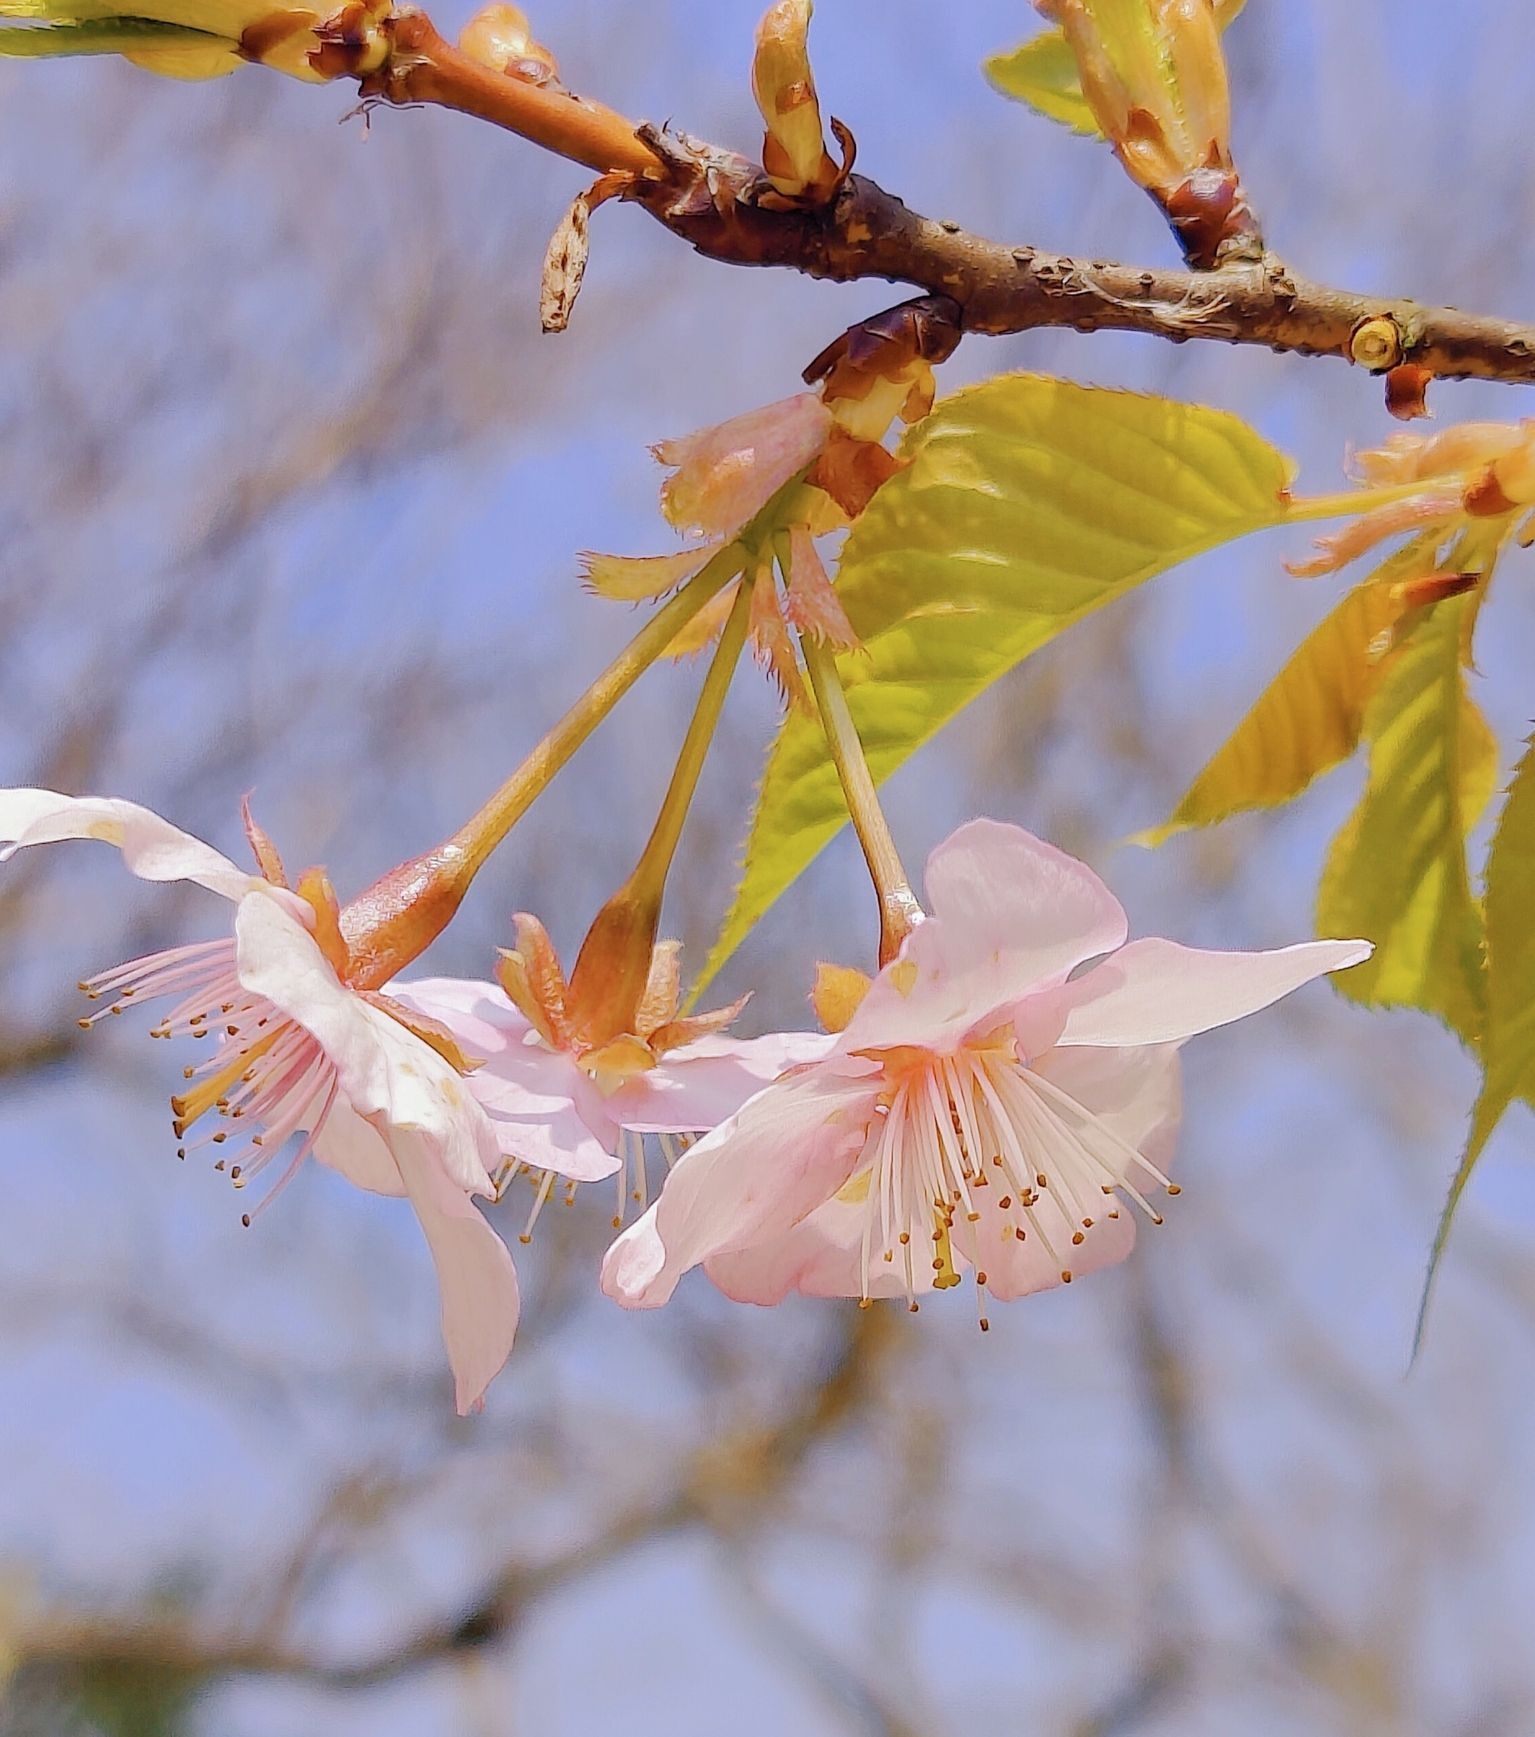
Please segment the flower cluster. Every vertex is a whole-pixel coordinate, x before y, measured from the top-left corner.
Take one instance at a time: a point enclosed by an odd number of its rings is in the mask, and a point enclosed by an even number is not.
[[[824,973],[816,1003],[835,1034],[723,1035],[740,1010],[679,1015],[677,948],[662,943],[627,1019],[595,1023],[536,920],[525,916],[493,982],[393,977],[431,934],[443,873],[398,875],[342,908],[317,870],[289,889],[275,850],[253,824],[254,874],[134,803],[21,789],[0,792],[2,853],[72,838],[108,842],[141,879],[194,882],[234,904],[233,934],[135,960],[80,985],[100,1006],[82,1025],[154,999],[169,1002],[152,1035],[203,1040],[209,1050],[171,1102],[179,1156],[210,1150],[237,1190],[278,1172],[250,1223],[312,1156],[365,1190],[409,1198],[438,1271],[443,1333],[461,1412],[475,1408],[511,1350],[520,1305],[513,1258],[472,1200],[499,1197],[512,1169],[536,1178],[535,1211],[556,1185],[616,1177],[644,1203],[644,1138],[656,1136],[672,1167],[656,1202],[611,1245],[601,1276],[606,1294],[633,1308],[663,1304],[686,1269],[699,1264],[729,1297],[770,1304],[789,1293],[908,1300],[956,1284],[964,1267],[996,1298],[1019,1297],[1124,1258],[1134,1237],[1130,1206],[1156,1222],[1179,1113],[1178,1045],[1366,956],[1360,943],[1319,942],[1265,954],[1205,953],[1157,940],[1128,944],[1122,909],[1089,869],[1016,827],[978,820],[934,851],[926,881],[931,909],[872,982],[849,970]]]
[[[554,1192],[612,1182],[617,1198],[599,1284],[621,1306],[656,1308],[696,1265],[731,1299],[773,1305],[792,1293],[907,1304],[973,1276],[982,1328],[988,1304],[1071,1282],[1130,1253],[1138,1215],[1160,1224],[1180,1111],[1179,1046],[1368,955],[1366,942],[1317,941],[1274,952],[1218,953],[1129,937],[1125,912],[1090,869],[1012,824],[972,821],[932,853],[920,903],[903,869],[842,684],[861,653],[858,628],[823,560],[819,540],[849,527],[904,464],[889,431],[929,413],[937,364],[959,343],[962,309],[934,293],[852,326],[804,370],[808,391],[652,449],[667,470],[660,510],[685,545],[670,554],[585,557],[592,592],[652,610],[631,642],[463,828],[343,904],[321,868],[290,878],[275,844],[244,809],[253,872],[131,801],[0,789],[0,857],[65,839],[107,842],[142,880],[199,885],[233,907],[224,933],[128,962],[80,984],[96,1006],[83,1025],[156,1001],[154,1035],[202,1045],[170,1103],[178,1156],[206,1155],[236,1190],[260,1189],[250,1226],[313,1158],[360,1189],[408,1199],[437,1272],[442,1332],[459,1411],[475,1411],[514,1347],[520,1293],[511,1247],[476,1200],[499,1207],[519,1182],[531,1189],[522,1242]],[[871,875],[881,923],[876,973],[821,963],[809,998],[822,1028],[739,1036],[749,998],[705,1012],[684,995],[679,947],[660,934],[664,897],[694,793],[740,659],[750,644],[789,704],[817,723]],[[568,973],[538,915],[522,911],[483,980],[412,974],[494,851],[638,678],[658,660],[708,652],[707,669],[653,827],[634,865],[596,914]],[[1213,244],[1240,240],[1213,0],[1158,0],[1151,50],[1126,60],[1100,0],[1040,0],[1079,50],[1085,90],[1128,166]],[[386,27],[406,19],[357,0],[335,13],[187,3],[122,17],[108,44],[188,75],[254,57],[305,78],[369,73],[389,52]],[[1457,440],[1399,441],[1361,461],[1366,479],[1389,494],[1317,567],[1399,529],[1535,506],[1526,439],[1465,430]],[[777,0],[759,30],[753,86],[768,132],[751,199],[811,222],[847,178],[853,142],[834,120],[843,163],[829,156],[806,46],[811,0]],[[461,44],[479,79],[507,78],[538,103],[567,101],[555,62],[517,6],[493,3],[471,19]],[[652,1200],[650,1159],[667,1169]]]

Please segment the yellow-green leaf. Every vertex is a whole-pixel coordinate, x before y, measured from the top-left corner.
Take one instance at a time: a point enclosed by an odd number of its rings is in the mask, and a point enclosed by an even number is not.
[[[0,27],[0,56],[66,55],[116,53],[148,71],[185,80],[226,75],[251,57],[253,39],[264,43],[257,57],[266,66],[312,83],[334,75],[312,64],[311,55],[317,45],[313,31],[333,8],[280,0],[0,0],[0,18],[36,21],[32,28]],[[377,20],[371,15],[359,24],[369,55],[382,54],[382,38]],[[360,43],[351,52],[364,52]]]
[[[1360,935],[1376,943],[1373,957],[1335,983],[1341,993],[1365,1005],[1419,1007],[1438,1016],[1469,1043],[1480,1037],[1484,1011],[1483,920],[1467,871],[1466,841],[1496,782],[1497,742],[1466,687],[1462,650],[1481,595],[1473,593],[1436,605],[1412,625],[1391,657],[1365,710],[1364,733],[1370,744],[1369,777],[1360,804],[1331,847],[1318,895],[1319,933]]]
[[[1345,598],[1309,634],[1187,791],[1166,823],[1136,836],[1135,842],[1155,847],[1185,829],[1217,824],[1240,812],[1279,805],[1296,797],[1319,776],[1353,754],[1359,743],[1366,705],[1385,667],[1382,642],[1402,615],[1404,604],[1392,594],[1393,581],[1423,567],[1426,546],[1421,538],[1394,555]]]
[[[1487,865],[1485,907],[1486,999],[1482,1054],[1485,1078],[1474,1113],[1467,1147],[1451,1185],[1432,1248],[1420,1308],[1415,1346],[1420,1344],[1434,1280],[1462,1194],[1487,1143],[1512,1101],[1519,1096],[1535,1099],[1535,923],[1530,919],[1535,906],[1535,741],[1531,740],[1516,772],[1494,834]]]
[[[119,54],[152,66],[153,70],[170,72],[172,76],[207,77],[233,71],[240,63],[236,43],[201,30],[139,17],[103,17],[57,23],[0,27],[0,58],[33,58]],[[0,16],[41,16],[41,8],[12,2],[0,5]]]
[[[1281,520],[1291,469],[1286,458],[1238,419],[1217,410],[1033,375],[1014,375],[957,393],[908,434],[903,453],[912,462],[879,491],[848,537],[838,590],[864,649],[839,657],[839,670],[876,779],[884,779],[985,688],[1077,620],[1152,576],[1203,550]],[[770,754],[735,902],[703,975],[711,977],[765,911],[847,821],[837,778],[815,719],[790,714]]]
[[[1025,103],[1051,119],[1087,136],[1101,136],[1101,131],[1083,95],[1074,56],[1061,30],[1052,28],[1014,50],[990,56],[982,65],[988,79],[1001,94]],[[1241,12],[1247,0],[1217,0],[1217,11],[1223,30]],[[1145,15],[1144,0],[1133,0],[1134,9]]]
[[[1056,28],[1036,37],[1012,51],[991,55],[983,64],[986,77],[1001,94],[1028,104],[1040,113],[1086,136],[1101,134],[1081,89],[1075,58],[1061,31]]]

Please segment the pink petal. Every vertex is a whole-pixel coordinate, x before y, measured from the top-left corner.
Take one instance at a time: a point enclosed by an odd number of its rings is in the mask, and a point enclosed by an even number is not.
[[[575,1181],[596,1181],[615,1174],[619,1126],[590,1082],[567,1053],[554,1051],[531,1033],[531,1026],[498,986],[486,982],[441,978],[394,983],[387,991],[404,1005],[444,1023],[464,1047],[484,1062],[467,1080],[470,1092],[489,1117],[500,1152],[536,1169],[551,1169]]]
[[[957,1223],[953,1235],[967,1262],[986,1275],[986,1290],[999,1301],[1010,1301],[1064,1284],[1063,1271],[1070,1271],[1073,1280],[1125,1259],[1133,1248],[1137,1231],[1134,1210],[1127,1202],[1107,1209],[1119,1212],[1116,1218],[1106,1216],[1096,1221],[1079,1246],[1070,1241],[1076,1225],[1048,1195],[1034,1209],[1039,1228],[1029,1227],[1025,1241],[1018,1241],[1010,1224],[1004,1224],[992,1200],[978,1202],[983,1217],[978,1224]]]
[[[865,1144],[874,1098],[863,1083],[819,1069],[768,1088],[749,1101],[740,1113],[691,1148],[672,1170],[655,1205],[615,1240],[602,1266],[602,1286],[607,1295],[629,1307],[655,1307],[667,1302],[681,1274],[712,1256],[781,1237],[843,1186]]]
[[[400,1134],[394,1148],[401,1175],[432,1254],[440,1288],[443,1337],[455,1379],[457,1409],[461,1416],[478,1407],[490,1382],[503,1367],[512,1347],[519,1314],[518,1282],[511,1254],[463,1191],[450,1178],[429,1137],[415,1133]]]
[[[907,940],[898,963],[882,972],[839,1040],[839,1051],[910,1044],[941,1049],[992,1023],[1026,996],[1061,985],[1077,965],[1122,946],[1128,929],[1123,909],[1101,880],[1082,863],[1015,826],[978,819],[961,827],[931,853],[925,883],[932,914]]]
[[[536,1170],[551,1170],[575,1182],[591,1182],[611,1177],[621,1167],[616,1153],[619,1129],[611,1123],[606,1133],[589,1125],[577,1109],[567,1103],[536,1115],[510,1113],[501,1106],[518,1102],[511,1094],[492,1097],[476,1090],[477,1097],[485,1109],[502,1154]]]
[[[388,1144],[374,1127],[357,1115],[345,1098],[337,1094],[313,1147],[315,1156],[354,1185],[367,1191],[397,1197],[406,1193],[398,1166]]]
[[[242,899],[236,917],[238,975],[245,988],[265,998],[315,1037],[336,1069],[340,1091],[359,1115],[373,1123],[394,1150],[394,1134],[407,1129],[429,1135],[456,1185],[464,1191],[492,1192],[487,1166],[499,1162],[499,1153],[488,1120],[451,1064],[398,1023],[342,985],[305,928],[275,899],[261,891]]]
[[[819,1297],[859,1297],[862,1293],[861,1257],[863,1228],[868,1214],[867,1202],[852,1204],[833,1198],[783,1236],[740,1250],[714,1256],[705,1261],[705,1273],[721,1292],[736,1301],[767,1306],[781,1302],[790,1292]],[[869,1289],[872,1297],[907,1296],[905,1268],[876,1258],[871,1267]],[[915,1266],[913,1291],[924,1295],[933,1288],[930,1262]]]
[[[629,1081],[606,1101],[610,1114],[623,1126],[639,1132],[694,1133],[712,1129],[741,1109],[745,1101],[789,1069],[818,1060],[830,1050],[833,1039],[814,1032],[785,1032],[740,1041],[716,1036],[702,1039],[667,1054],[656,1068]]]
[[[801,393],[688,436],[659,443],[652,449],[660,463],[677,468],[661,490],[663,513],[676,528],[718,538],[730,537],[758,513],[770,498],[817,458],[833,422],[818,394]]]
[[[1042,1190],[1023,1242],[1017,1240],[1012,1214],[1005,1220],[997,1207],[997,1192],[976,1190],[973,1199],[982,1216],[978,1223],[958,1222],[953,1235],[967,1263],[986,1275],[986,1288],[1001,1302],[1064,1284],[1062,1273],[1069,1270],[1073,1280],[1124,1259],[1135,1245],[1138,1209],[1126,1197],[1099,1197],[1091,1229],[1065,1210],[1058,1190]],[[1166,1173],[1176,1139],[1181,1105],[1180,1061],[1176,1045],[1134,1048],[1049,1050],[1031,1070],[1071,1097],[1104,1128]],[[1040,1169],[1053,1173],[1075,1169],[1069,1150],[1055,1158],[1046,1144],[1039,1152]],[[1136,1166],[1128,1180],[1145,1194],[1155,1186],[1151,1178]],[[1083,1242],[1071,1241],[1080,1231]]]
[[[465,1051],[477,1057],[491,1059],[506,1049],[522,1045],[530,1028],[528,1020],[511,1002],[499,985],[490,981],[443,978],[392,980],[383,992],[404,1006],[448,1027]]]
[[[1267,952],[1221,952],[1192,949],[1158,937],[1134,941],[1074,983],[1059,1045],[1135,1045],[1176,1043],[1258,1011],[1320,976],[1359,963],[1371,954],[1371,944],[1361,941],[1318,941]]]
[[[0,792],[0,862],[26,846],[75,839],[95,839],[120,848],[127,868],[140,878],[156,882],[187,880],[236,902],[263,883],[259,877],[238,868],[219,852],[137,804],[113,798],[73,798],[44,790],[14,787]]]
[[[1168,1174],[1181,1117],[1181,1064],[1177,1046],[1150,1045],[1136,1048],[1073,1048],[1051,1050],[1032,1063],[1033,1069],[1066,1092],[1160,1170]],[[1139,1186],[1145,1177],[1133,1177]]]

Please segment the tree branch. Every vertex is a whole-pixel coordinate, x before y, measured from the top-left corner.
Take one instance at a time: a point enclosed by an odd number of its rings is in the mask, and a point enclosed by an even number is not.
[[[780,209],[759,167],[738,155],[681,135],[633,125],[612,110],[484,68],[444,41],[424,13],[407,13],[393,20],[394,52],[384,70],[361,81],[365,99],[398,105],[433,104],[466,112],[594,169],[633,177],[623,194],[703,255],[726,264],[785,267],[839,283],[877,277],[952,298],[960,307],[965,331],[1001,335],[1043,328],[1134,331],[1175,342],[1201,338],[1265,346],[1281,353],[1337,356],[1383,374],[1406,361],[1439,377],[1535,384],[1535,327],[1399,298],[1370,297],[1309,282],[1271,254],[1259,263],[1238,261],[1210,271],[1153,270],[1005,245],[920,215],[865,176],[851,176],[824,207]]]
[[[238,1674],[294,1678],[341,1691],[365,1689],[514,1635],[525,1613],[544,1595],[619,1558],[640,1545],[694,1524],[720,1533],[731,1515],[747,1519],[786,1484],[819,1443],[849,1425],[873,1402],[884,1357],[897,1326],[888,1308],[847,1312],[825,1362],[782,1415],[764,1427],[741,1428],[690,1458],[669,1485],[613,1515],[600,1530],[541,1563],[508,1563],[462,1612],[420,1628],[360,1657],[337,1660],[261,1626],[200,1624],[194,1613],[121,1617],[109,1612],[43,1612],[21,1620],[4,1636],[16,1668],[43,1669],[70,1677],[131,1665],[159,1678],[183,1678],[196,1683]]]

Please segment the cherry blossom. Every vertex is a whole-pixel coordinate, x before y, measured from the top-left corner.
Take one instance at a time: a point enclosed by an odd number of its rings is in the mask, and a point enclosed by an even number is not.
[[[469,1065],[449,1036],[371,987],[368,976],[399,955],[398,932],[412,921],[408,905],[388,912],[388,878],[345,910],[337,908],[324,875],[312,870],[290,891],[270,841],[246,818],[263,874],[252,874],[145,808],[120,799],[70,798],[43,789],[0,790],[0,861],[26,846],[75,839],[96,839],[119,848],[130,871],[146,881],[192,881],[234,904],[233,933],[137,959],[82,983],[85,993],[104,1004],[82,1026],[158,997],[172,1000],[151,1035],[202,1039],[211,1053],[185,1071],[185,1089],[171,1100],[181,1157],[212,1146],[219,1167],[243,1190],[288,1153],[277,1179],[247,1224],[284,1188],[311,1154],[365,1190],[409,1198],[430,1248],[441,1292],[442,1327],[461,1413],[475,1408],[509,1354],[519,1311],[517,1280],[510,1253],[470,1200],[494,1192],[488,1168],[499,1160],[495,1135],[459,1071]]]
[[[1151,1193],[1164,1188],[1180,1110],[1178,1048],[1186,1039],[1255,1012],[1317,977],[1359,962],[1371,951],[1363,941],[1320,941],[1269,952],[1208,952],[1153,938],[1128,943],[1124,910],[1086,866],[1016,827],[980,819],[961,828],[931,854],[925,879],[931,910],[863,995],[831,1049],[816,1063],[788,1072],[680,1158],[655,1205],[613,1243],[602,1270],[605,1292],[631,1308],[664,1304],[682,1273],[702,1262],[713,1282],[734,1299],[773,1304],[789,1293],[907,1298],[959,1284],[961,1268],[973,1269],[978,1287],[1006,1300],[1056,1285],[1125,1257],[1135,1237],[1130,1207],[1160,1223]]]
[[[1317,539],[1315,557],[1288,566],[1296,577],[1317,577],[1334,572],[1392,537],[1412,532],[1444,546],[1455,534],[1475,531],[1488,537],[1494,549],[1511,534],[1528,543],[1535,528],[1535,419],[1516,424],[1466,422],[1427,436],[1399,431],[1378,448],[1355,453],[1349,469],[1361,484],[1359,515],[1341,530]]]
[[[429,978],[391,984],[391,997],[444,1028],[481,1061],[468,1086],[489,1117],[504,1156],[533,1175],[536,1193],[524,1240],[559,1179],[588,1183],[613,1176],[619,1196],[614,1228],[622,1222],[626,1192],[642,1205],[647,1200],[646,1137],[654,1137],[668,1163],[676,1162],[682,1143],[724,1121],[787,1068],[813,1060],[829,1047],[830,1039],[811,1031],[740,1040],[723,1035],[745,1003],[702,1014],[679,1015],[678,944],[665,941],[655,948],[645,994],[623,1032],[596,1025],[573,995],[542,925],[525,913],[518,918],[518,948],[502,953],[499,983]]]

